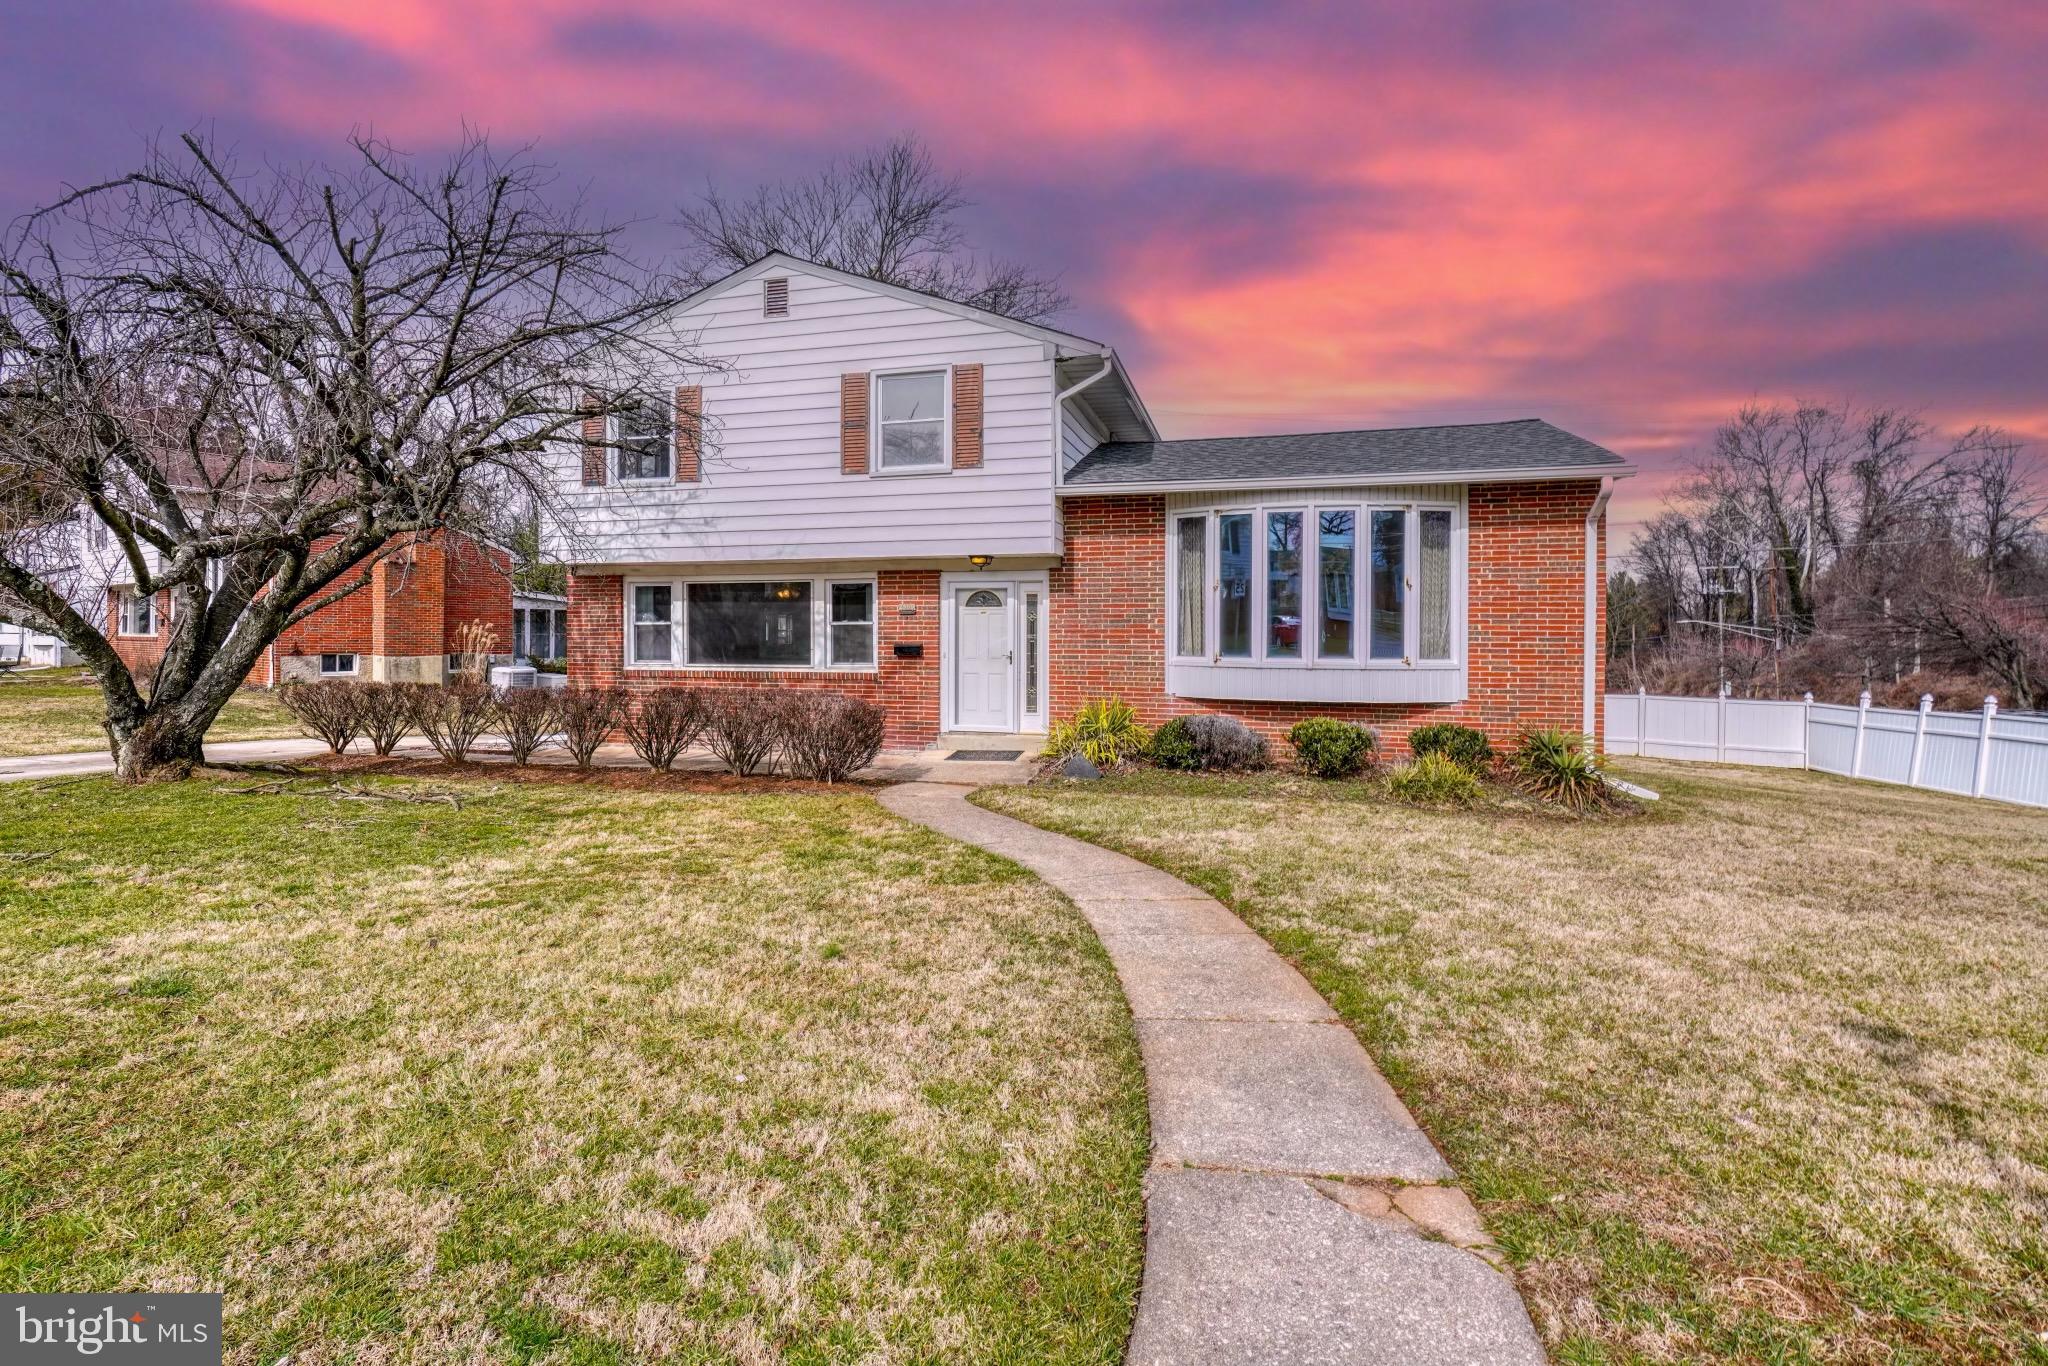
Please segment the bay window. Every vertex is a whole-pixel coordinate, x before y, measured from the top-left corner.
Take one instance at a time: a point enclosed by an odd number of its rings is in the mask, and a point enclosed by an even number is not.
[[[1354,581],[1356,570],[1355,542],[1357,514],[1350,510],[1323,510],[1319,515],[1318,656],[1327,659],[1351,659],[1354,653]]]
[[[1408,502],[1375,504],[1363,495],[1352,505],[1273,505],[1174,513],[1169,520],[1168,558],[1171,658],[1187,662],[1394,670],[1459,663],[1460,542],[1456,507]]]
[[[1176,636],[1176,654],[1190,658],[1205,654],[1207,576],[1207,518],[1203,516],[1181,517],[1176,522],[1174,549],[1178,620]]]
[[[1249,658],[1252,653],[1252,576],[1251,514],[1247,513],[1228,513],[1217,516],[1219,575],[1218,587],[1219,653],[1224,658]]]
[[[1303,649],[1301,603],[1302,577],[1301,550],[1302,516],[1300,511],[1276,511],[1267,513],[1266,582],[1267,659],[1300,659]]]
[[[823,578],[760,580],[673,580],[628,582],[627,666],[765,669],[873,668],[879,623],[874,580]]]

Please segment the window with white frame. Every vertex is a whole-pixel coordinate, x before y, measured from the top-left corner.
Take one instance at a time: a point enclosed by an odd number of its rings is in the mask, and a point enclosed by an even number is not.
[[[322,676],[352,676],[358,672],[358,656],[351,652],[321,653],[319,660],[319,671]]]
[[[864,665],[873,663],[875,656],[875,585],[864,582],[837,582],[830,585],[829,662],[834,665]]]
[[[878,452],[877,468],[882,471],[931,470],[947,467],[946,399],[947,375],[943,369],[908,373],[879,374],[875,378],[876,445]]]
[[[870,668],[875,665],[878,621],[874,580],[824,577],[770,580],[679,580],[629,583],[626,603],[628,664],[639,666],[803,669],[826,668]]]
[[[650,481],[667,480],[671,474],[671,424],[669,416],[662,405],[650,402],[614,416],[613,423],[618,478],[622,481]]]
[[[118,630],[120,634],[134,636],[152,636],[156,634],[154,601],[152,597],[138,594],[130,590],[123,590],[119,596]]]
[[[1315,667],[1394,667],[1455,664],[1458,649],[1455,508],[1412,503],[1378,505],[1364,502],[1347,505],[1269,505],[1174,514],[1168,544],[1173,613],[1172,650],[1177,659]]]

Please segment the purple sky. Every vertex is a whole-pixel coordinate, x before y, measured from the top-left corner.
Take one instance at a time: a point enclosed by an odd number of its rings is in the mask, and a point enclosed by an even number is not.
[[[676,205],[711,178],[741,188],[911,130],[969,178],[982,245],[1060,273],[1078,303],[1062,324],[1118,344],[1169,436],[1545,416],[1643,464],[1616,500],[1618,531],[1643,517],[1716,421],[1751,397],[1901,403],[1947,425],[1995,421],[2048,448],[2048,5],[2021,2],[1649,4],[1615,0],[1363,5],[1187,4],[668,4],[637,0],[127,0],[11,14],[4,37],[0,195],[9,214],[134,161],[146,136],[204,125],[248,154],[328,158],[358,125],[424,152],[446,143],[465,119],[506,140],[529,141],[610,213],[635,218],[645,251],[670,250]]]

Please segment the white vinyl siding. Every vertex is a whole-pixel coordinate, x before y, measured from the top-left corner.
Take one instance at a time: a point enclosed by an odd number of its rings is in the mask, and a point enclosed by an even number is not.
[[[1073,466],[1104,441],[1102,430],[1091,414],[1081,407],[1077,400],[1069,399],[1061,405],[1061,457],[1063,474],[1072,470]]]
[[[740,282],[673,319],[684,346],[723,362],[720,370],[640,379],[658,391],[676,383],[703,386],[704,456],[701,483],[581,488],[574,446],[559,453],[578,562],[626,565],[687,562],[922,558],[943,561],[975,554],[1048,557],[1058,552],[1053,497],[1052,362],[1048,343],[945,310],[792,270],[790,316],[764,320],[759,280]],[[941,478],[889,478],[871,442],[871,474],[841,474],[841,376],[921,369],[942,370],[974,362],[984,366],[983,465],[951,470],[949,452]]]

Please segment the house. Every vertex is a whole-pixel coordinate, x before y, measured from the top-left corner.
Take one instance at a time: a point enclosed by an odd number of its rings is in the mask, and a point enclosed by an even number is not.
[[[573,682],[645,690],[681,685],[828,688],[885,704],[891,745],[919,747],[962,736],[1036,734],[1092,697],[1120,695],[1153,724],[1177,713],[1225,711],[1272,735],[1310,714],[1349,717],[1379,725],[1395,748],[1416,724],[1467,721],[1503,740],[1537,722],[1597,732],[1603,679],[1605,508],[1614,481],[1634,471],[1610,451],[1538,420],[1389,430],[1165,440],[1111,346],[776,254],[707,287],[659,323],[709,362],[701,371],[590,380],[664,397],[636,414],[587,420],[579,448],[561,452]]]
[[[281,634],[246,680],[248,685],[267,686],[326,678],[437,682],[445,677],[455,655],[473,650],[477,638],[483,638],[492,663],[510,663],[515,649],[511,556],[496,545],[453,531],[408,540],[373,565],[370,583],[324,606]],[[105,593],[108,638],[131,671],[146,676],[161,659],[170,637],[170,594],[137,595],[131,578],[114,580]]]
[[[16,621],[0,619],[0,665],[35,668],[74,665],[79,661],[76,653],[58,637]]]

